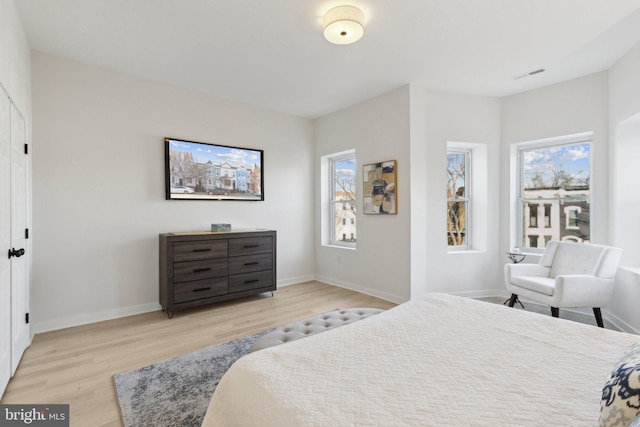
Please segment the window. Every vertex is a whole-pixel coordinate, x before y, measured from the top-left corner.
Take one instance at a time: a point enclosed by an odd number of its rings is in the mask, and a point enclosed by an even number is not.
[[[544,224],[545,228],[550,228],[551,226],[551,204],[545,204],[544,207],[544,218],[545,222]]]
[[[471,208],[470,179],[471,173],[470,169],[471,159],[471,151],[456,150],[447,152],[447,239],[449,248],[470,248],[469,235],[469,228]]]
[[[536,204],[529,204],[529,227],[533,228],[537,228],[537,217],[538,205]]]
[[[580,222],[579,215],[581,212],[581,206],[566,206],[565,209],[565,219],[566,217],[565,224],[567,229],[580,229]]]
[[[356,239],[356,167],[355,151],[351,150],[334,156],[329,156],[330,198],[331,235],[330,244],[350,247],[355,247]]]
[[[550,140],[543,142],[522,144],[518,148],[518,216],[522,221],[518,224],[520,238],[515,241],[516,245],[543,250],[550,240],[568,240],[588,243],[590,239],[590,228],[589,207],[591,200],[590,184],[591,144],[590,138],[583,137]],[[544,221],[538,221],[538,214],[544,214]]]

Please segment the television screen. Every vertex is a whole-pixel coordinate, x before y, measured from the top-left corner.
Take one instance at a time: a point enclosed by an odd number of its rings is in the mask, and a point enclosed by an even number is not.
[[[264,200],[263,161],[263,150],[236,147],[207,143],[188,141],[170,138],[165,138],[165,166],[166,200],[247,200],[251,201]]]

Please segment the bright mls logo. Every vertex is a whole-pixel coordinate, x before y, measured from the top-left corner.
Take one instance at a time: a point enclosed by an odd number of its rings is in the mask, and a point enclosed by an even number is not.
[[[44,427],[69,427],[69,404],[56,404],[54,405],[0,405],[0,427],[19,426],[24,426],[26,425]]]

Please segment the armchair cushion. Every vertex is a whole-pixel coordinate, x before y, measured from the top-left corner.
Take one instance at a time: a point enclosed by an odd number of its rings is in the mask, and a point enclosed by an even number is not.
[[[513,278],[519,276],[530,276],[549,277],[550,268],[542,266],[538,264],[519,263],[521,264],[505,264],[505,279],[507,283],[510,283]]]
[[[511,279],[511,284],[518,286],[540,293],[551,296],[553,295],[555,286],[555,279],[546,277],[530,276],[516,276]]]

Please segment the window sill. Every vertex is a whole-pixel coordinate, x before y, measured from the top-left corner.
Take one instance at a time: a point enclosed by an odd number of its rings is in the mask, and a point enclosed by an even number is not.
[[[449,255],[468,254],[483,254],[487,252],[483,250],[473,249],[466,249],[464,250],[448,250],[447,253]]]
[[[640,267],[636,267],[620,266],[619,268],[621,269],[629,272],[640,276]]]
[[[528,252],[524,251],[526,252],[522,252],[522,254],[528,256],[532,256],[541,257],[543,255],[544,251],[538,252]]]
[[[351,250],[355,251],[356,249],[356,247],[345,246],[329,244],[323,244],[322,246],[324,247],[340,249]]]

